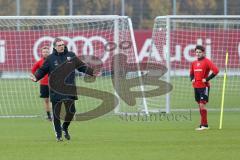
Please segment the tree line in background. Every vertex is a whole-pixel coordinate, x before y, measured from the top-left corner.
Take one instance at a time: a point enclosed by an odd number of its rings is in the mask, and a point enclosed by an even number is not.
[[[174,12],[178,15],[224,15],[224,0],[207,0],[209,1],[201,0],[175,0],[176,4],[174,8],[173,4],[173,0],[125,0],[125,10],[124,14],[132,18],[133,23],[135,28],[139,29],[152,28],[153,24],[153,20],[156,16],[165,15],[172,15]],[[20,0],[20,15],[69,15],[70,11],[69,0]],[[72,14],[75,15],[121,15],[121,0],[72,0]],[[17,0],[0,0],[0,16],[16,15],[16,10],[17,6],[16,4]],[[240,12],[240,1],[232,0],[227,0],[227,4],[228,14],[234,15],[238,15]]]

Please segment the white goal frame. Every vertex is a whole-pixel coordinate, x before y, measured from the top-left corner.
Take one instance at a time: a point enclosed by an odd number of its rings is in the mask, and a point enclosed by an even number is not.
[[[58,20],[63,19],[68,21],[69,19],[69,24],[71,24],[71,21],[75,19],[80,19],[78,18],[89,20],[89,19],[98,20],[107,20],[111,19],[115,20],[114,31],[114,42],[118,43],[119,41],[119,35],[118,37],[119,32],[118,27],[115,25],[118,25],[118,19],[123,18],[127,19],[128,24],[129,26],[131,38],[131,40],[135,58],[136,59],[136,63],[139,63],[135,38],[134,36],[132,22],[130,18],[126,16],[110,15],[87,15],[85,16],[3,16],[0,18],[0,22],[2,20],[15,20],[16,22],[17,23],[13,25],[18,28],[17,29],[16,31],[20,30],[21,25],[20,22],[22,20],[36,20],[40,19],[45,20],[50,19],[54,20]],[[18,73],[14,75],[10,73],[4,72],[3,71],[1,78],[28,78],[29,73]],[[144,89],[142,85],[140,87],[140,92],[141,90],[143,94],[142,103],[143,105],[141,106],[146,114],[148,114],[148,110],[146,100],[144,96]],[[4,115],[0,117],[31,117],[36,115],[8,115]],[[119,107],[121,106],[117,106],[114,111],[114,113],[119,113]],[[114,54],[117,54],[118,52],[118,46],[116,49]],[[138,75],[141,80],[141,72],[138,72]]]
[[[172,71],[171,69],[170,54],[169,55],[171,39],[170,33],[171,35],[171,29],[175,27],[174,24],[170,23],[173,21],[171,20],[190,19],[222,19],[224,22],[224,29],[227,28],[227,24],[228,24],[227,20],[231,20],[232,19],[234,20],[239,19],[240,21],[240,16],[236,15],[193,15],[170,15],[166,16],[159,16],[155,18],[154,23],[152,39],[154,37],[154,29],[156,29],[158,21],[161,20],[165,20],[166,26],[166,38],[165,36],[166,42],[165,41],[166,47],[166,67],[168,68],[168,72],[165,75],[166,81],[170,83],[171,83]],[[171,98],[170,94],[166,94],[165,109],[166,113],[170,113],[171,111]],[[240,72],[238,71],[229,69],[227,74],[228,76],[232,76],[236,75],[240,76]],[[223,76],[223,68],[221,68],[219,75],[219,76]],[[182,75],[183,72],[179,71],[181,72],[174,74]],[[155,45],[155,44],[154,40],[152,40],[152,44]],[[228,110],[235,110],[235,108],[231,109]]]

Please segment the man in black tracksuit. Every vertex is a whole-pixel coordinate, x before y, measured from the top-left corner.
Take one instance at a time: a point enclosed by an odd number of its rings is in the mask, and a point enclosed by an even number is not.
[[[74,91],[71,93],[76,93],[74,94],[67,94],[63,92],[65,91],[58,92],[60,91],[56,91],[56,89],[51,87],[51,83],[49,83],[50,91],[50,97],[52,104],[53,119],[54,127],[56,134],[57,141],[62,141],[62,130],[64,134],[64,137],[68,140],[70,140],[70,136],[68,132],[68,128],[72,119],[73,119],[75,112],[75,106],[74,101],[77,100],[77,95],[75,81],[75,75],[74,71],[72,72],[71,72],[69,76],[65,77],[62,77],[65,79],[64,84],[62,84],[57,81],[56,81],[51,82],[56,84],[52,85],[53,86],[57,86],[60,88],[65,86],[63,85],[69,85],[73,86]],[[53,43],[53,53],[48,56],[41,68],[39,68],[31,78],[33,81],[37,81],[41,79],[44,75],[49,74],[50,82],[51,80],[51,74],[54,75],[53,73],[57,71],[59,75],[63,74],[61,72],[61,67],[58,71],[58,68],[65,64],[65,67],[69,67],[67,63],[71,64],[71,60],[76,59],[76,55],[72,52],[68,51],[67,47],[64,45],[64,41],[60,38],[56,38]],[[83,72],[89,75],[93,76],[93,70],[84,63],[81,60],[77,59],[79,63],[78,64],[78,71]],[[61,127],[60,115],[62,102],[63,104],[64,102],[66,114],[62,125]]]

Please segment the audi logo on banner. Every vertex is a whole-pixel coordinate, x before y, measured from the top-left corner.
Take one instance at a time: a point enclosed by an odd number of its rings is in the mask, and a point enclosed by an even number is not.
[[[95,42],[103,44],[102,45],[102,47],[98,49],[103,53],[99,53],[99,51],[98,50],[98,54],[100,54],[103,56],[100,58],[104,63],[109,57],[109,53],[110,51],[104,49],[105,45],[107,45],[108,41],[104,38],[100,36],[94,36],[90,37],[78,36],[71,38],[70,38],[66,36],[62,36],[58,38],[60,38],[67,42],[67,48],[72,51],[76,53],[76,54],[81,53],[83,54],[81,55],[94,55],[94,44]],[[50,42],[51,47],[53,46],[53,42],[55,38],[55,37],[48,36],[44,36],[40,38],[35,41],[33,49],[34,58],[37,60],[39,60],[40,59],[38,51],[39,47],[42,46],[43,43]],[[82,42],[82,50],[80,51],[78,51],[77,41],[78,42]]]

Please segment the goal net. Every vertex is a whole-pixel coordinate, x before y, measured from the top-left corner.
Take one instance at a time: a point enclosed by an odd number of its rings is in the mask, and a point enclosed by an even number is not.
[[[210,96],[208,107],[212,109],[220,109],[223,83],[223,75],[225,67],[225,60],[226,52],[229,52],[229,59],[227,69],[227,78],[225,98],[225,106],[226,110],[236,110],[240,105],[238,100],[240,93],[240,16],[162,16],[155,18],[155,21],[152,37],[152,49],[150,61],[154,61],[163,64],[168,68],[168,72],[162,77],[173,85],[173,89],[171,93],[165,96],[147,100],[148,108],[154,107],[154,108],[158,107],[169,112],[171,106],[171,109],[189,109],[196,108],[196,104],[194,100],[194,92],[190,81],[189,74],[190,63],[196,59],[194,49],[197,44],[205,46],[206,52],[206,56],[209,58],[219,67],[220,71],[219,75],[210,81],[211,85]]]
[[[142,103],[143,98],[137,99],[137,104],[130,106],[122,99],[118,92],[121,91],[122,83],[118,82],[117,70],[122,67],[119,58],[113,56],[121,54],[127,56],[126,63],[137,63],[136,48],[131,21],[128,17],[120,16],[33,16],[7,17],[0,17],[0,107],[0,116],[14,116],[41,115],[44,113],[43,100],[39,98],[39,84],[32,82],[29,78],[32,65],[41,58],[40,49],[44,46],[48,46],[52,49],[53,40],[57,37],[62,38],[69,50],[75,52],[77,56],[90,55],[95,57],[102,63],[99,74],[95,82],[91,83],[84,82],[84,75],[76,73],[76,77],[77,86],[84,87],[92,89],[90,96],[80,91],[78,95],[79,99],[76,103],[77,113],[85,113],[93,110],[99,107],[104,100],[105,107],[98,110],[104,114],[114,110],[116,113],[121,112],[131,112],[139,110]],[[133,74],[129,74],[130,77],[137,77],[134,71]],[[139,85],[139,91],[142,91]],[[131,94],[127,96],[131,98]],[[128,77],[124,75],[123,78]],[[100,96],[101,98],[95,98]],[[88,63],[93,63],[89,61]]]

